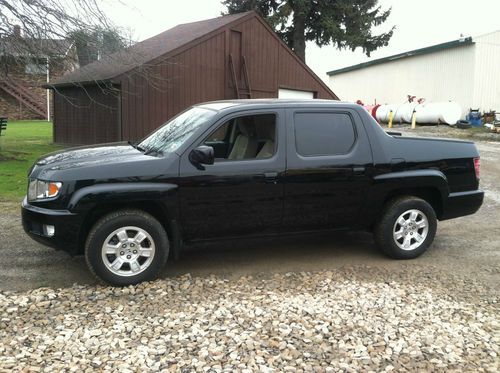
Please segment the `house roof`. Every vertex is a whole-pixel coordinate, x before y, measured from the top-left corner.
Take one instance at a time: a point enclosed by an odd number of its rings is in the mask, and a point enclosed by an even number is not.
[[[72,84],[78,83],[79,84],[102,81],[108,81],[118,76],[158,58],[223,27],[230,23],[256,13],[248,12],[224,16],[206,20],[178,25],[153,37],[137,43],[130,47],[105,57],[98,61],[86,65],[75,71],[65,75],[58,79],[51,82],[52,86]]]
[[[436,52],[448,49],[470,45],[474,44],[472,37],[467,37],[456,40],[435,45],[405,52],[382,58],[338,69],[327,72],[327,75],[332,76],[356,70],[363,69],[368,67],[398,60],[402,59]]]
[[[71,41],[63,39],[41,39],[25,38],[13,36],[9,36],[0,38],[0,55],[5,56],[12,56],[16,57],[33,56],[43,57],[52,56],[65,56],[72,45]]]

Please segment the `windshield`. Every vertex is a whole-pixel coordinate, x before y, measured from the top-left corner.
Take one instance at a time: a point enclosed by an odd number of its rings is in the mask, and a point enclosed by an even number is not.
[[[166,153],[175,152],[184,142],[194,132],[202,125],[215,116],[216,112],[215,111],[198,107],[194,107],[173,118],[141,142],[138,146],[148,153]]]

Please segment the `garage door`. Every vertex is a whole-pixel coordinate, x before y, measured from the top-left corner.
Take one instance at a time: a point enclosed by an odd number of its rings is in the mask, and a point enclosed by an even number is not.
[[[313,99],[314,97],[314,92],[308,91],[295,90],[285,89],[279,89],[279,91],[278,98],[291,99]]]

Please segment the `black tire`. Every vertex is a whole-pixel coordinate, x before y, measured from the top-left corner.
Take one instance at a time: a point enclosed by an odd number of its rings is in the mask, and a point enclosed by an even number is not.
[[[118,286],[127,286],[154,279],[166,264],[169,251],[169,241],[163,226],[151,215],[140,210],[120,210],[104,216],[95,223],[88,235],[85,247],[85,256],[88,267],[97,278],[111,285]],[[119,238],[117,233],[109,242],[116,243],[118,252],[114,254],[103,254],[103,245],[108,242],[109,236],[119,229],[120,234],[124,230],[129,237],[123,243]],[[113,262],[122,254],[123,260],[127,254],[136,259],[133,263],[124,262],[116,272],[123,272],[123,274],[114,273],[104,261]],[[134,238],[134,232],[146,232],[147,236],[138,245]],[[150,252],[149,256],[140,256],[143,251]],[[130,245],[123,249],[130,252],[122,251],[123,244]],[[135,263],[137,274],[131,269]],[[131,253],[134,248],[139,250],[134,250],[135,255]],[[144,267],[137,270],[137,266]]]
[[[403,196],[390,201],[385,208],[380,219],[375,226],[374,233],[375,242],[380,249],[388,256],[395,259],[413,259],[423,254],[432,243],[436,234],[437,224],[437,220],[435,212],[431,205],[424,200],[413,196]],[[404,226],[396,223],[402,214],[411,210],[421,212],[427,221],[427,229],[424,240],[419,243],[417,239],[422,237],[426,228],[418,228],[416,223],[410,222]],[[399,246],[404,246],[406,237],[410,240],[409,247],[405,249]],[[401,238],[397,240],[395,235],[399,232],[405,232]],[[417,218],[418,223],[425,222],[419,214]],[[402,218],[410,217],[411,213],[409,213]],[[413,244],[416,247],[412,248]]]
[[[473,126],[470,123],[470,122],[464,120],[460,120],[456,123],[456,127],[460,129],[469,129]]]

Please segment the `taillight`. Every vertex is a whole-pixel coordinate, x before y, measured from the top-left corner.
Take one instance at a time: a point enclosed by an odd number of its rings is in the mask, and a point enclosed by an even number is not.
[[[478,157],[479,158],[474,158],[474,167],[477,180],[478,179],[480,179],[480,158]]]

